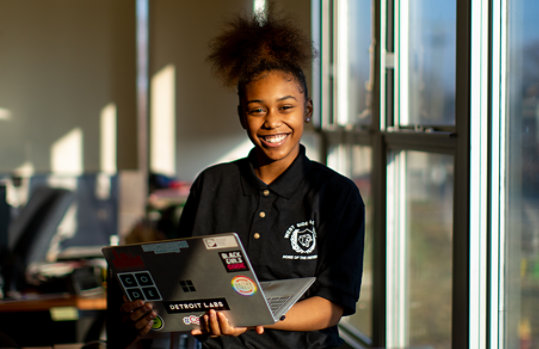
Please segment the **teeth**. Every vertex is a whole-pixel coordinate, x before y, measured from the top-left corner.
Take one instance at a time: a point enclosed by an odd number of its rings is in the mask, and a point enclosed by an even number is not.
[[[266,142],[271,143],[278,143],[282,141],[287,136],[280,134],[282,135],[265,136],[264,138]]]

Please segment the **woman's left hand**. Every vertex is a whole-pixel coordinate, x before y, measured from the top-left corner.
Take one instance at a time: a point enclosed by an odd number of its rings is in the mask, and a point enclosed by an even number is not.
[[[200,335],[209,335],[210,337],[229,336],[238,336],[242,334],[251,329],[255,330],[258,334],[262,334],[264,331],[264,326],[244,327],[235,327],[230,324],[225,314],[216,311],[212,309],[207,314],[203,315],[200,319],[200,329],[191,330],[191,334],[195,336]]]

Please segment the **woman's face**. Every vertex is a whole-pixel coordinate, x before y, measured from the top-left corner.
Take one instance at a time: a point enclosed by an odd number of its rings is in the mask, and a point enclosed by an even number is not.
[[[245,94],[241,98],[239,113],[241,122],[249,137],[257,149],[257,155],[262,164],[279,163],[288,167],[299,153],[299,144],[303,131],[305,122],[309,120],[312,114],[312,101],[305,101],[305,96],[296,78],[291,74],[278,70],[263,72],[245,86]]]

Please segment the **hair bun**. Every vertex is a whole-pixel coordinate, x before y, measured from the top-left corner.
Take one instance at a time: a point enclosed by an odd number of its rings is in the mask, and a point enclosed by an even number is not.
[[[260,15],[255,15],[250,18],[239,17],[229,23],[225,31],[210,42],[211,53],[208,58],[213,65],[214,70],[221,76],[226,84],[233,85],[242,79],[256,71],[260,71],[260,66],[268,66],[275,68],[292,66],[301,69],[307,68],[315,54],[311,41],[297,28],[292,24],[291,20],[283,18],[277,18],[272,11],[268,11],[266,19]]]

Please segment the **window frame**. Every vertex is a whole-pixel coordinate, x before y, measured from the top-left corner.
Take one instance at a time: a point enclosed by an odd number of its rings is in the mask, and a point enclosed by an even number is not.
[[[472,0],[456,0],[456,39],[455,127],[438,127],[434,125],[420,125],[423,127],[395,127],[395,114],[398,110],[394,103],[398,90],[396,75],[395,31],[398,0],[373,0],[373,38],[375,45],[373,61],[374,83],[372,106],[372,123],[368,129],[363,128],[338,126],[333,123],[331,102],[326,99],[332,99],[331,80],[326,78],[331,66],[331,46],[328,42],[329,35],[324,27],[330,24],[327,18],[321,18],[322,27],[320,31],[321,67],[316,78],[320,86],[319,93],[321,112],[318,130],[323,139],[356,139],[357,144],[369,145],[372,149],[372,174],[373,216],[366,219],[373,219],[373,291],[372,338],[355,338],[361,345],[388,346],[388,331],[399,331],[388,324],[388,299],[394,298],[394,289],[389,289],[386,275],[388,271],[387,231],[388,153],[397,150],[413,150],[454,155],[454,182],[453,239],[452,334],[452,348],[468,348],[470,341],[470,300],[472,295],[483,294],[484,291],[470,290],[470,193],[471,157],[470,152],[471,74],[470,62],[472,29]],[[330,0],[313,0],[313,6],[320,8],[320,17],[329,12]]]

